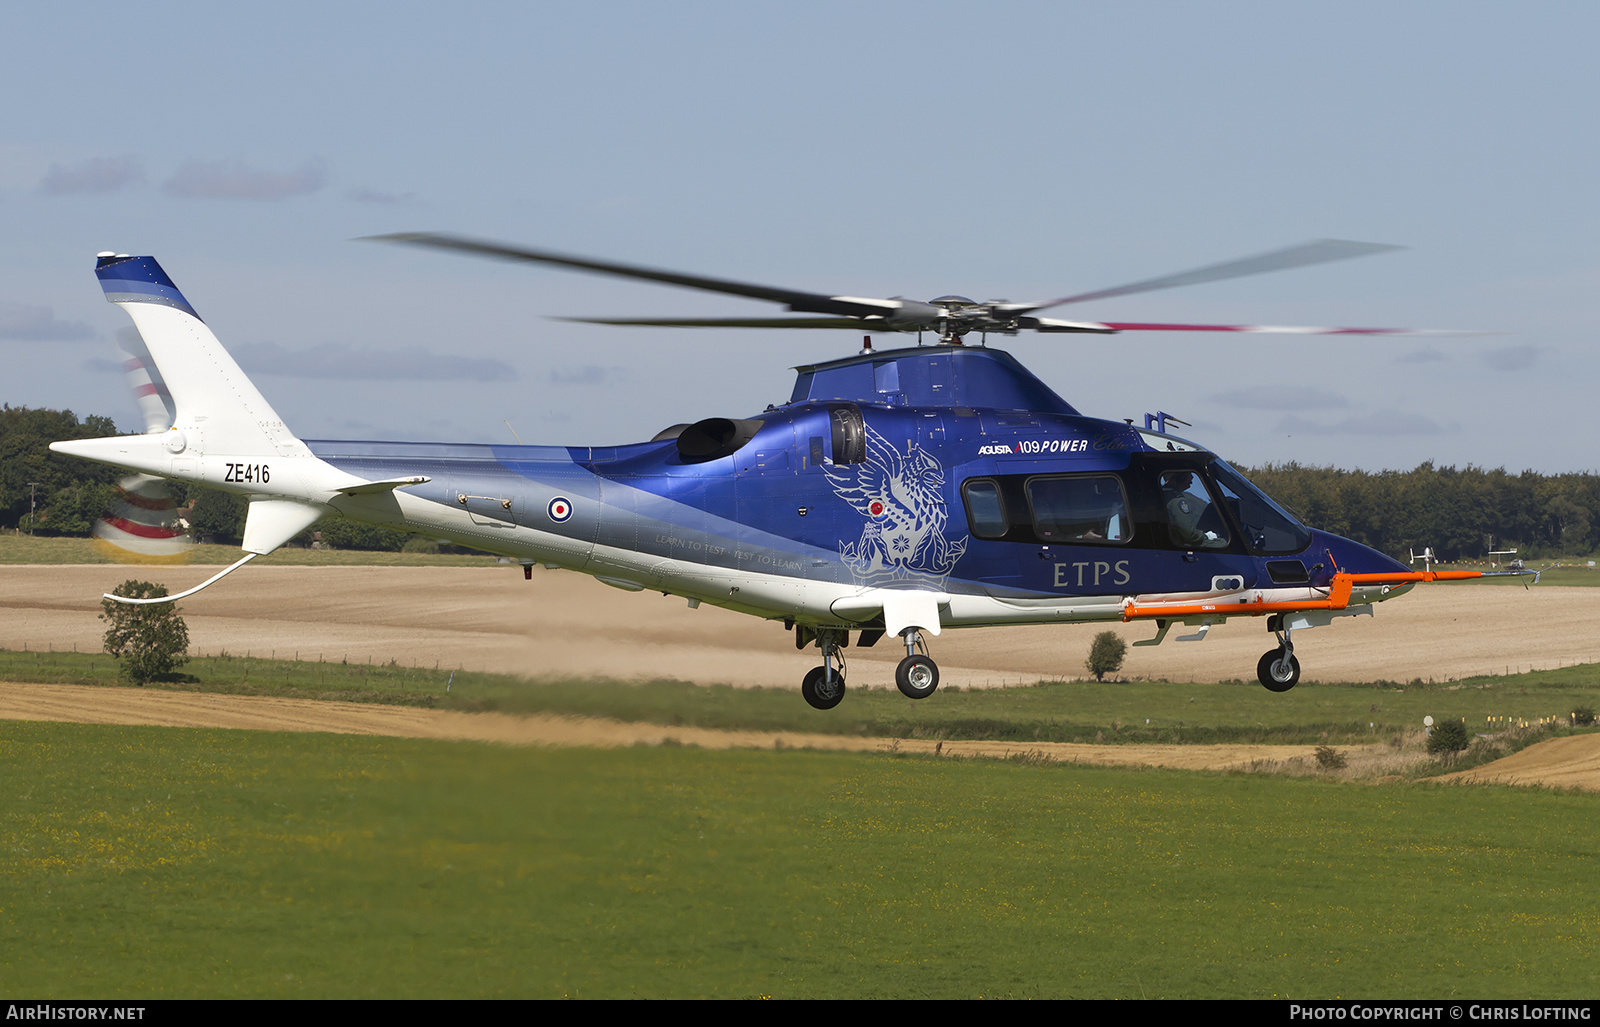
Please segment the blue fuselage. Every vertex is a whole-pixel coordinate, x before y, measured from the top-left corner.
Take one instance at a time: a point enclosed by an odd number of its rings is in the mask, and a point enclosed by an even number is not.
[[[612,447],[553,447],[306,441],[313,453],[342,470],[373,480],[420,474],[432,480],[406,493],[465,515],[445,534],[468,545],[689,595],[696,593],[682,566],[702,567],[708,576],[750,574],[846,586],[934,588],[947,593],[1008,599],[1203,594],[1258,588],[1325,586],[1336,568],[1359,573],[1403,571],[1401,564],[1349,540],[1305,529],[1209,452],[1185,440],[1079,414],[1007,354],[993,349],[938,347],[872,353],[802,369],[791,402],[744,420],[713,419],[668,430],[651,442]]]

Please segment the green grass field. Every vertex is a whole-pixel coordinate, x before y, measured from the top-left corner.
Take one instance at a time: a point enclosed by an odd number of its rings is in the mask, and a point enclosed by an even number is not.
[[[1582,665],[1518,675],[1429,684],[1302,684],[1286,694],[1272,694],[1253,682],[1228,684],[1068,682],[999,690],[942,690],[921,703],[907,700],[896,691],[856,689],[835,711],[812,711],[789,689],[741,689],[663,681],[638,684],[600,680],[532,681],[501,675],[442,670],[228,657],[195,658],[181,669],[189,680],[148,686],[192,690],[405,704],[472,711],[547,712],[700,727],[903,737],[982,738],[1024,741],[1357,744],[1419,731],[1424,716],[1465,720],[1473,732],[1491,730],[1490,717],[1536,720],[1569,715],[1578,705],[1600,708],[1600,666]],[[116,661],[102,654],[0,652],[0,680],[119,685]]]
[[[1567,998],[1593,995],[1600,984],[1596,797],[1541,790],[1112,769],[1030,762],[680,748],[546,750],[366,737],[0,722],[0,989],[41,997],[1373,997],[1396,996]],[[1254,684],[1060,683],[1005,690],[944,691],[915,704],[893,692],[856,690],[830,714],[807,709],[790,690],[707,688],[677,682],[539,681],[457,671],[223,657],[191,660],[182,679],[149,687],[519,712],[551,712],[708,727],[1023,741],[1361,743],[1414,732],[1422,717],[1541,719],[1600,704],[1600,665],[1442,683],[1313,684],[1274,696]],[[0,680],[118,685],[116,662],[101,654],[0,652]],[[95,562],[82,541],[0,537],[0,562]],[[274,553],[274,561],[490,564],[493,558],[300,551]]]
[[[1489,787],[1349,787],[1318,781],[905,757],[683,749],[545,750],[376,738],[29,723],[0,723],[0,981],[8,993],[47,997],[1346,997],[1380,996],[1577,997],[1600,991],[1594,797]]]

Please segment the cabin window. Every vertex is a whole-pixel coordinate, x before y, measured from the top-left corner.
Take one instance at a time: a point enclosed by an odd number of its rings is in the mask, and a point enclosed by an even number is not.
[[[970,530],[973,535],[982,538],[998,538],[1006,534],[1008,526],[1004,502],[997,481],[985,479],[968,481],[963,488],[963,492]]]
[[[1220,513],[1212,501],[1203,481],[1194,471],[1168,471],[1160,477],[1162,496],[1166,509],[1171,540],[1175,544],[1187,549],[1223,549],[1229,545],[1229,532]]]
[[[1106,475],[1084,476],[1036,477],[1028,480],[1025,489],[1032,513],[1035,534],[1041,541],[1080,543],[1124,543],[1130,538],[1132,531],[1127,502],[1120,481],[1114,476]]]

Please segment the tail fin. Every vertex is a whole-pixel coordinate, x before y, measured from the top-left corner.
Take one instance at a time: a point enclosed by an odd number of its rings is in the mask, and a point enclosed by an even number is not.
[[[249,456],[307,456],[308,451],[286,426],[153,257],[101,254],[95,270],[108,301],[120,305],[131,317],[169,391],[175,410],[173,429],[183,434],[181,448],[198,457],[209,451]]]
[[[270,553],[333,509],[330,501],[340,494],[359,495],[428,481],[423,475],[371,482],[321,461],[290,431],[153,257],[101,253],[95,269],[108,301],[120,305],[131,317],[150,359],[127,346],[127,368],[146,422],[146,434],[52,442],[51,451],[106,463],[144,474],[203,483],[247,495],[249,504],[242,546],[246,556],[205,582],[179,595],[146,599],[105,596],[120,603],[170,602],[196,593],[255,557]],[[157,529],[142,518],[120,517],[122,536],[145,535]],[[129,506],[138,506],[131,490],[125,497]],[[163,395],[171,400],[170,422]]]
[[[132,352],[129,364],[153,364],[156,374],[145,376],[133,365],[128,369],[145,417],[147,434],[53,442],[52,451],[94,460],[146,474],[217,485],[247,494],[250,502],[244,537],[245,560],[274,550],[330,510],[313,492],[307,471],[325,467],[285,425],[153,257],[101,253],[95,270],[108,300],[128,312],[150,356],[148,363]],[[173,406],[170,428],[162,427],[168,416],[162,401],[162,381]],[[244,489],[224,482],[248,482]],[[354,476],[334,472],[342,480]]]

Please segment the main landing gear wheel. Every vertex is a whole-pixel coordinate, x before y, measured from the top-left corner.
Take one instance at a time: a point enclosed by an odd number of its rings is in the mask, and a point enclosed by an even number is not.
[[[803,698],[813,707],[820,710],[828,710],[838,706],[845,694],[845,683],[842,671],[835,668],[830,681],[826,666],[819,666],[814,668],[805,675],[801,688]]]
[[[1258,663],[1258,677],[1262,685],[1272,692],[1285,692],[1294,687],[1300,678],[1301,670],[1298,660],[1292,653],[1286,653],[1281,649],[1273,649],[1264,654]]]
[[[899,664],[896,671],[896,681],[900,691],[908,698],[921,700],[931,696],[937,688],[939,680],[939,671],[933,660],[923,654],[915,654],[906,657]]]

